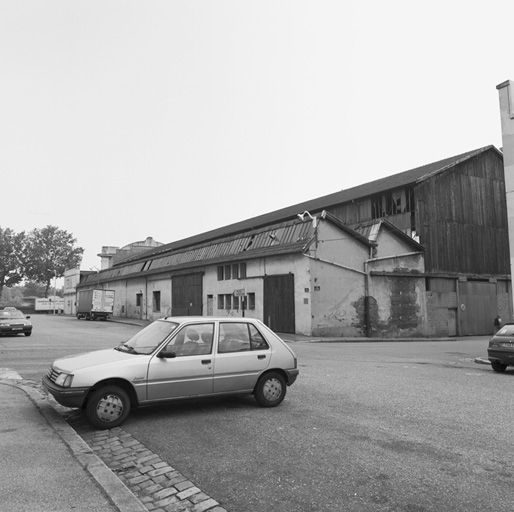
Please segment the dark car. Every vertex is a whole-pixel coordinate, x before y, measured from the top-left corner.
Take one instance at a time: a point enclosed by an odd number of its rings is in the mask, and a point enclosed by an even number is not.
[[[0,310],[0,334],[17,334],[22,333],[26,336],[30,336],[32,332],[32,325],[30,320],[30,316],[27,316],[21,311],[11,307]]]
[[[498,372],[502,372],[506,370],[507,366],[514,366],[514,323],[507,323],[489,340],[488,353],[488,358],[493,369]]]

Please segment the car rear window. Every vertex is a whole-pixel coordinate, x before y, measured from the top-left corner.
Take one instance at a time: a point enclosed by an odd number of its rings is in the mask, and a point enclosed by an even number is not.
[[[26,316],[20,311],[0,311],[0,319],[18,319],[23,318]]]

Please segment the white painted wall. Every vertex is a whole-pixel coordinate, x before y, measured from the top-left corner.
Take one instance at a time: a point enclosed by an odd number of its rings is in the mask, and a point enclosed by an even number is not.
[[[500,112],[502,132],[503,154],[505,181],[506,198],[508,222],[509,242],[511,269],[511,275],[514,275],[514,90],[512,81],[510,80],[496,86],[499,92]]]

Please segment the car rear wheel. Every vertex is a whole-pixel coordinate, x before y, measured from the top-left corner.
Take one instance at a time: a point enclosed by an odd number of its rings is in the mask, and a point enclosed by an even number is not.
[[[492,360],[491,365],[494,371],[499,372],[503,372],[506,370],[507,366],[508,365],[503,364],[498,361],[493,361]]]
[[[87,402],[85,411],[88,421],[95,427],[101,429],[106,429],[115,427],[121,424],[127,417],[130,411],[130,399],[126,391],[119,386],[109,385],[100,388],[92,393]]]
[[[283,400],[286,394],[286,382],[284,377],[278,372],[269,372],[261,377],[257,383],[254,393],[255,398],[259,405],[263,407],[273,407],[279,405]]]

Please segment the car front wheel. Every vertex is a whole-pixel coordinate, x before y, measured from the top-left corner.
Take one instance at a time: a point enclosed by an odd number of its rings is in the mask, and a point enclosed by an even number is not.
[[[493,361],[492,360],[491,365],[494,371],[499,372],[503,372],[506,370],[507,366],[508,365],[503,364],[498,361]]]
[[[269,372],[261,377],[258,382],[254,391],[255,398],[259,405],[263,407],[273,407],[279,405],[283,400],[286,394],[286,382],[284,377],[278,372]]]
[[[89,398],[85,410],[88,421],[95,427],[101,429],[106,429],[115,427],[121,424],[127,417],[130,411],[130,399],[126,391],[120,387],[113,385],[108,385],[95,390]]]

